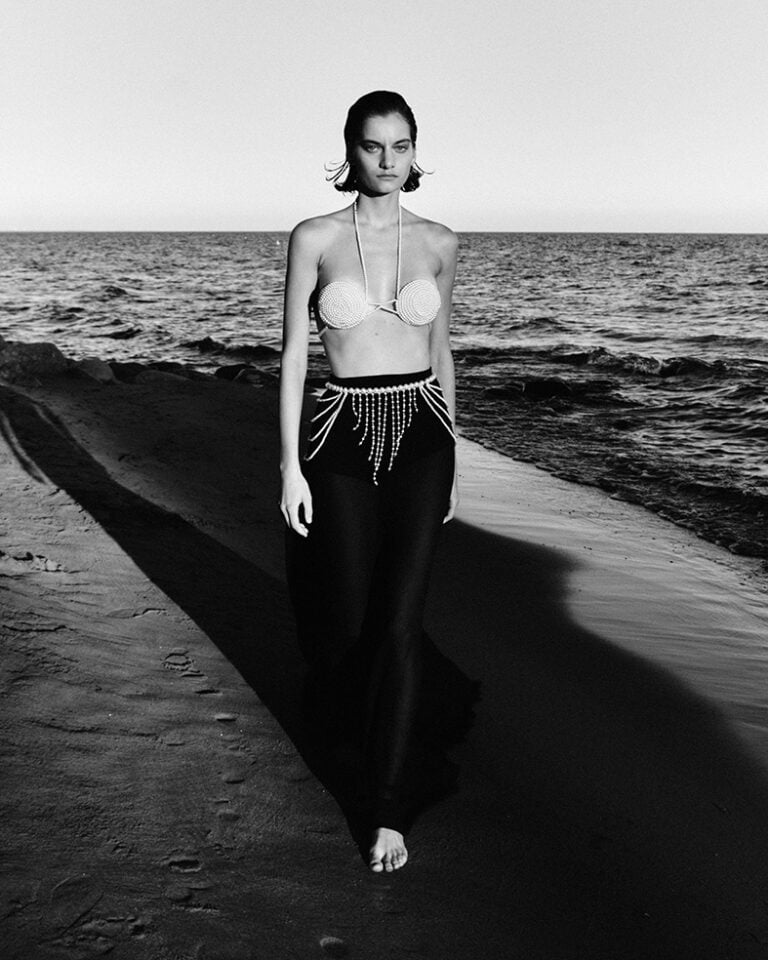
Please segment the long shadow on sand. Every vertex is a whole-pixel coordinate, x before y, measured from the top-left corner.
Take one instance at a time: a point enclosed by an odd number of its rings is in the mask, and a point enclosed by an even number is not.
[[[472,800],[444,806],[441,826],[459,839],[434,839],[435,853],[447,868],[427,876],[437,901],[483,914],[484,940],[476,940],[476,924],[452,916],[453,947],[439,956],[552,958],[713,958],[762,956],[768,886],[765,779],[713,708],[667,672],[581,628],[571,618],[564,603],[569,564],[553,551],[499,537],[456,521],[448,527],[435,574],[429,621],[447,654],[483,683],[484,699],[470,742],[464,747],[463,789]],[[204,631],[252,687],[321,778],[301,721],[300,695],[302,672],[285,585],[175,515],[122,488],[72,437],[65,424],[20,394],[0,388],[0,401],[20,447],[15,449],[32,477],[38,468],[86,509],[153,582]],[[407,892],[426,882],[414,869],[397,878]]]

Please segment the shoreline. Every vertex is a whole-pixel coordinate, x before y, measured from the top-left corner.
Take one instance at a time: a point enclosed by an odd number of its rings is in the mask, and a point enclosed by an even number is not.
[[[622,398],[617,384],[601,378],[601,367],[576,366],[569,371],[573,379],[559,377],[559,365],[518,363],[500,384],[475,371],[476,358],[457,355],[458,421],[465,434],[489,449],[532,464],[561,479],[600,489],[619,500],[633,503],[733,553],[761,561],[764,574],[768,574],[768,538],[764,521],[768,508],[768,500],[761,484],[725,467],[717,468],[658,451],[651,455],[635,439],[636,429],[642,433],[643,416],[636,404]]]
[[[768,539],[762,534],[766,498],[755,489],[738,490],[729,482],[717,483],[710,471],[702,471],[690,464],[680,469],[671,461],[645,462],[627,436],[627,418],[617,409],[603,411],[601,426],[597,408],[585,419],[577,404],[568,418],[569,400],[556,394],[565,385],[540,383],[543,394],[534,391],[540,374],[532,374],[531,399],[527,399],[525,379],[513,378],[502,387],[475,377],[471,357],[457,353],[458,433],[505,457],[536,466],[556,478],[604,491],[616,500],[639,505],[648,512],[696,534],[702,541],[720,546],[732,554],[752,562],[768,588]],[[278,382],[279,352],[263,344],[228,348],[208,337],[182,345],[202,352],[201,361],[210,352],[222,351],[226,361],[217,366],[209,356],[201,366],[181,361],[107,361],[91,357],[74,360],[61,354],[60,374],[65,367],[76,376],[114,379],[127,384],[165,374],[200,381],[230,380],[258,385]],[[308,396],[325,382],[327,370],[323,355],[310,352],[307,380]],[[43,347],[39,342],[20,346]],[[0,363],[0,383],[4,374]]]
[[[297,698],[302,674],[282,571],[283,529],[277,503],[276,392],[264,377],[256,386],[218,380],[189,380],[160,372],[134,385],[59,376],[32,386],[0,387],[3,412],[0,467],[3,482],[1,575],[4,706],[2,732],[9,776],[2,798],[7,956],[28,960],[110,955],[138,960],[194,956],[222,960],[331,955],[442,960],[522,956],[537,960],[757,957],[768,942],[764,895],[768,874],[768,799],[763,595],[750,564],[647,512],[459,439],[462,505],[445,532],[432,583],[426,626],[444,653],[483,685],[477,721],[465,743],[452,751],[461,768],[459,791],[422,815],[409,836],[412,859],[398,875],[370,875],[342,811],[304,756]]]

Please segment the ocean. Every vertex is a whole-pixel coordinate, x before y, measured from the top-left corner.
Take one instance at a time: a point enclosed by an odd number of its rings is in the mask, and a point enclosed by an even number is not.
[[[463,433],[487,446],[577,482],[599,486],[616,497],[638,503],[738,553],[768,560],[768,235],[466,233],[462,234],[451,330],[457,373],[457,423]],[[0,235],[0,333],[8,339],[54,342],[66,355],[148,363],[179,363],[210,372],[225,364],[248,363],[276,374],[281,336],[282,291],[287,233],[9,233]],[[322,380],[327,370],[318,338],[312,337],[309,376]]]

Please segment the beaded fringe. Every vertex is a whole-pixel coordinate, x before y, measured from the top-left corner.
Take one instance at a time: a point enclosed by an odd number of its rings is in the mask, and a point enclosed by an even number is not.
[[[311,444],[318,440],[317,446],[304,458],[309,461],[320,451],[329,434],[348,397],[355,417],[354,430],[362,432],[357,445],[369,444],[368,460],[372,462],[374,484],[378,484],[377,478],[388,440],[390,450],[386,470],[391,470],[403,437],[418,407],[418,396],[422,398],[455,440],[455,435],[442,391],[435,381],[437,377],[433,374],[424,380],[409,383],[378,387],[348,387],[330,382],[326,383],[326,390],[331,392],[330,396],[322,395],[318,401],[318,410],[312,419],[312,424],[319,424],[318,429],[308,438]]]

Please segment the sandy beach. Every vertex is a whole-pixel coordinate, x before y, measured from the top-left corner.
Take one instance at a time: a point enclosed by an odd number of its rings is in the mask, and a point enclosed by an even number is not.
[[[293,960],[326,956],[365,960],[624,960],[743,960],[768,956],[768,665],[765,579],[757,567],[643,510],[459,440],[462,504],[457,519],[446,526],[432,585],[426,627],[443,652],[483,686],[476,724],[452,756],[461,764],[460,790],[422,815],[409,836],[410,862],[398,874],[375,876],[365,868],[365,845],[308,761],[298,702],[303,671],[285,586],[278,478],[275,385],[145,374],[133,383],[99,383],[69,374],[0,388],[0,588],[3,709],[2,860],[3,956],[22,960],[109,956],[129,960]]]

